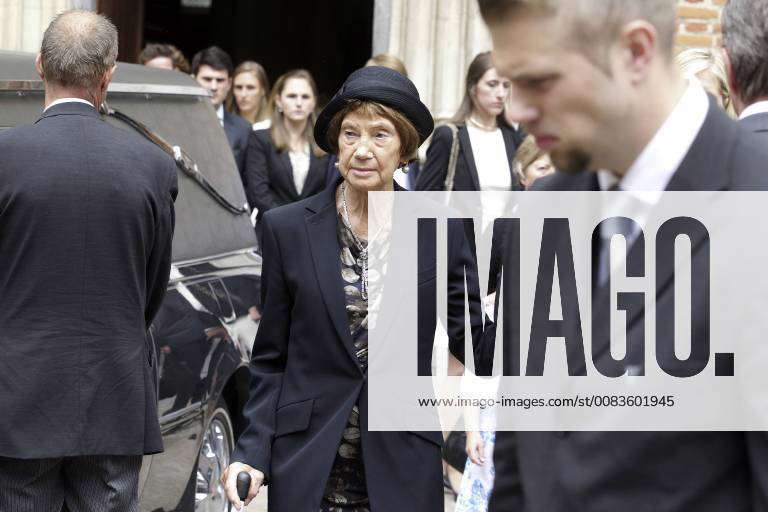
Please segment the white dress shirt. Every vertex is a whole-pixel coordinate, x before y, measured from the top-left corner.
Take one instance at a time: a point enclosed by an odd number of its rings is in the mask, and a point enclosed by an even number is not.
[[[44,112],[54,106],[59,104],[72,102],[79,103],[83,103],[95,108],[93,104],[86,100],[80,98],[70,97],[58,99],[54,101],[44,108]]]
[[[224,123],[224,109],[223,104],[218,107],[218,108],[216,112],[218,118],[221,126],[223,127]]]
[[[298,194],[301,194],[309,171],[310,163],[309,145],[307,144],[302,151],[289,151],[289,158],[291,163],[294,183]]]
[[[619,197],[604,198],[602,206],[604,219],[619,215],[631,217],[643,229],[652,208],[657,204],[670,181],[690,149],[704,123],[709,107],[709,101],[705,91],[698,81],[690,81],[688,87],[670,114],[621,179],[607,169],[598,171],[598,182],[601,190],[605,191],[613,188],[628,193]],[[605,222],[601,227],[601,237],[605,246],[610,233],[614,232],[614,227]],[[629,234],[627,245],[631,246],[639,231]],[[616,268],[622,261],[618,258],[612,258],[612,269]],[[598,282],[603,282],[605,275],[600,271]],[[606,256],[602,250],[598,258],[602,261]]]

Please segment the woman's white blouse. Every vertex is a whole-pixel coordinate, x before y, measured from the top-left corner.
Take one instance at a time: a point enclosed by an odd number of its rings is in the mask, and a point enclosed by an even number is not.
[[[503,135],[499,128],[493,131],[482,130],[467,123],[467,127],[475,163],[477,169],[480,187],[481,191],[509,191],[512,185],[511,176]]]

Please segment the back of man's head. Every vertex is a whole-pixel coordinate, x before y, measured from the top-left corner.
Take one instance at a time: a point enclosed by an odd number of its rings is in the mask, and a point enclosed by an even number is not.
[[[673,55],[674,37],[676,27],[675,0],[482,0],[478,0],[481,15],[489,26],[501,23],[509,16],[523,10],[534,10],[557,17],[563,29],[562,35],[573,45],[598,64],[606,64],[605,50],[609,44],[615,41],[621,29],[628,23],[635,20],[644,20],[655,27],[658,37],[658,50],[671,61]]]
[[[139,55],[138,60],[140,64],[144,65],[148,62],[158,57],[166,57],[173,60],[174,54],[173,50],[170,45],[158,43],[148,43]]]
[[[206,65],[215,70],[220,71],[226,71],[231,79],[234,68],[231,57],[223,50],[217,46],[212,46],[199,52],[193,57],[192,66],[192,75],[197,76],[201,66]]]
[[[40,53],[40,58],[45,82],[59,86],[90,89],[98,86],[105,74],[115,65],[118,51],[118,33],[111,21],[102,15],[82,10],[69,10],[56,16],[44,33]]]
[[[722,27],[724,47],[731,64],[731,81],[736,90],[734,91],[741,101],[746,106],[760,99],[768,98],[768,0],[729,0],[722,12]]]

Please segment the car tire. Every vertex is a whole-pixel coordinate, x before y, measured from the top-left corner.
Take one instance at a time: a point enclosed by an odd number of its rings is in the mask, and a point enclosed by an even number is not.
[[[198,453],[197,464],[192,480],[194,487],[194,512],[229,512],[231,508],[224,492],[224,488],[220,481],[221,476],[229,465],[235,442],[230,414],[224,401],[220,400],[203,434],[203,439]]]

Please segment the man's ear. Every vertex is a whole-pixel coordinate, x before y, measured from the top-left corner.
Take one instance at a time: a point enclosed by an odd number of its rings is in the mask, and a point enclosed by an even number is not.
[[[117,68],[117,64],[116,64],[112,66],[112,68],[107,71],[104,76],[104,87],[106,90],[106,88],[112,80],[114,74]]]
[[[44,72],[43,70],[41,54],[37,53],[35,60],[35,69],[41,79],[44,79]]]
[[[621,64],[628,73],[632,83],[642,82],[648,74],[657,52],[658,40],[658,33],[653,25],[643,20],[636,20],[626,24],[622,29],[619,36],[619,42],[622,53]]]

